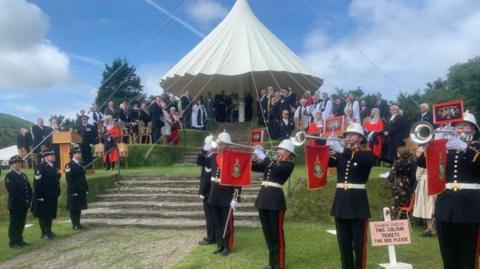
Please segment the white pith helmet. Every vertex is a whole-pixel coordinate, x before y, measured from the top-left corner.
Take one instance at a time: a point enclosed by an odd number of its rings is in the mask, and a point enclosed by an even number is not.
[[[480,130],[479,124],[478,126],[475,116],[472,113],[468,112],[464,112],[463,117],[463,122],[467,122],[475,126],[475,127],[478,133]]]
[[[351,125],[350,123],[344,133],[344,136],[348,135],[349,133],[354,134],[358,134],[362,136],[366,141],[367,139],[365,135],[364,130],[361,124],[357,123],[351,123]]]
[[[286,150],[292,154],[296,157],[297,156],[294,150],[294,146],[295,147],[293,143],[290,139],[286,139],[282,141],[281,142],[278,146],[274,148],[275,150],[279,149],[283,149]]]
[[[226,144],[232,143],[231,136],[225,131],[224,131],[218,135],[217,143],[228,143]]]

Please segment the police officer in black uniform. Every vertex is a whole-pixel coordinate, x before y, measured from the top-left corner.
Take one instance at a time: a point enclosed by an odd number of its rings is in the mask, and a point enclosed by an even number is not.
[[[29,244],[23,241],[23,233],[25,225],[27,213],[32,200],[32,189],[26,175],[21,172],[23,161],[21,157],[15,154],[9,161],[9,165],[11,166],[11,170],[5,177],[5,186],[8,193],[8,207],[10,215],[10,220],[8,232],[9,240],[9,244],[11,248],[19,248]]]
[[[465,269],[478,268],[480,215],[480,143],[478,140],[479,127],[474,116],[466,111],[464,114],[464,121],[455,124],[456,136],[449,136],[447,147],[446,187],[446,191],[437,196],[435,208],[435,216],[440,249],[445,269]]]
[[[61,174],[59,170],[55,168],[54,164],[55,162],[55,154],[53,150],[47,147],[42,153],[43,162],[35,169],[34,192],[34,196],[32,210],[34,216],[38,218],[42,234],[41,233],[41,238],[51,240],[57,236],[52,231],[52,221],[57,215],[57,208],[58,198],[61,192],[60,187],[60,180]]]
[[[81,230],[86,228],[80,224],[81,210],[87,209],[87,194],[89,190],[87,180],[85,174],[85,170],[81,164],[81,160],[82,152],[79,146],[75,144],[72,148],[70,152],[71,161],[66,165],[65,170],[67,185],[67,210],[69,210],[72,226],[74,230]]]
[[[294,147],[293,143],[289,140],[283,140],[276,149],[277,155],[277,159],[273,160],[267,157],[260,145],[255,149],[254,154],[259,162],[254,160],[252,167],[252,171],[264,173],[261,187],[255,205],[258,208],[260,221],[269,252],[269,264],[265,269],[281,269],[285,268],[285,245],[283,225],[286,206],[285,198],[282,187],[284,183],[288,180],[294,168],[294,163],[290,160],[291,156],[295,156]]]
[[[362,126],[357,123],[351,123],[344,133],[347,145],[345,148],[338,140],[328,140],[327,144],[334,153],[329,162],[329,167],[337,167],[337,180],[336,191],[331,211],[331,215],[335,217],[336,231],[341,257],[342,269],[363,269],[366,265],[366,253],[367,229],[368,219],[371,215],[370,213],[366,187],[366,183],[369,177],[371,168],[376,164],[376,156],[370,151],[365,149],[366,138]]]
[[[227,257],[230,253],[233,246],[234,234],[234,220],[233,211],[235,211],[240,199],[241,187],[225,186],[220,184],[220,163],[221,153],[224,147],[223,143],[231,143],[231,138],[229,134],[223,131],[218,138],[218,142],[217,153],[211,154],[211,156],[200,163],[202,165],[210,169],[211,169],[211,184],[209,196],[207,202],[212,208],[215,233],[215,237],[217,244],[217,248],[214,252],[214,254],[220,254]]]
[[[210,135],[205,138],[204,145],[202,149],[197,158],[197,164],[201,166],[201,171],[199,191],[199,196],[203,203],[204,212],[206,221],[206,225],[207,235],[203,240],[198,243],[201,245],[208,245],[216,243],[215,236],[215,231],[213,219],[213,210],[211,205],[207,203],[209,195],[211,184],[211,169],[203,165],[213,154],[212,147],[211,143],[212,143],[213,136]]]

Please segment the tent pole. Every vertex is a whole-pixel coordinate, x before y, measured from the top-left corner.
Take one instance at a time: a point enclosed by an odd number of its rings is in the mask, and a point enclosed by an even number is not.
[[[239,95],[239,113],[238,118],[239,122],[245,122],[245,94],[244,92],[240,92]]]

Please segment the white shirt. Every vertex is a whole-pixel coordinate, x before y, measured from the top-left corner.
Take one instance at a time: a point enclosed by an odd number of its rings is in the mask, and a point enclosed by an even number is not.
[[[348,108],[352,108],[352,120],[357,123],[359,123],[361,122],[360,111],[360,106],[358,101],[356,100],[354,100],[353,103],[347,103],[344,110],[345,114],[347,114],[346,111]]]

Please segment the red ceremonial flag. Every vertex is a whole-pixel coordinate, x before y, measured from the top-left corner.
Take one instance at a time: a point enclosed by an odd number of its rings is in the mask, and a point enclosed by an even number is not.
[[[221,168],[220,183],[221,185],[238,186],[246,186],[250,185],[251,166],[252,160],[252,152],[243,151],[236,149],[225,149],[222,154]]]
[[[311,190],[318,189],[324,187],[327,183],[328,166],[329,158],[329,147],[325,145],[305,145],[305,153],[308,182],[308,189]]]
[[[428,192],[429,195],[434,195],[445,191],[446,187],[446,174],[447,158],[446,139],[439,140],[434,140],[428,143],[426,147],[426,158],[427,170]]]

